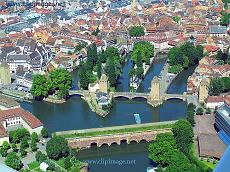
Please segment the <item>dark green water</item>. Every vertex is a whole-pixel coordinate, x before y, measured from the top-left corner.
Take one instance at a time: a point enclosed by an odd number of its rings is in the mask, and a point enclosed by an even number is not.
[[[122,125],[135,124],[133,113],[140,113],[142,123],[154,122],[172,120],[184,118],[186,117],[186,103],[176,99],[171,99],[158,107],[154,108],[147,104],[145,100],[139,99],[130,101],[125,99],[115,99],[113,107],[109,115],[105,118],[100,117],[91,111],[87,103],[77,96],[72,96],[66,103],[58,105],[42,102],[35,101],[31,104],[27,103],[22,103],[21,106],[35,115],[43,122],[45,127],[48,128],[49,132],[77,129]],[[86,160],[89,162],[90,172],[128,172],[144,172],[148,166],[154,166],[154,162],[151,162],[148,158],[148,150],[147,152],[148,143],[141,143],[139,144],[123,145],[121,146],[113,145],[109,147],[104,147],[98,148],[94,147],[89,149],[78,152],[77,156],[81,160]],[[170,93],[183,93],[186,89],[187,78],[194,69],[189,69],[180,74],[172,83],[168,91]],[[142,84],[142,85],[139,89],[142,91],[147,92],[150,86],[151,80],[155,75],[159,75],[160,71],[164,65],[164,61],[160,61],[153,64]],[[119,89],[125,91],[128,89],[127,74],[131,66],[130,61],[128,61],[124,67],[124,73],[120,81]],[[74,80],[73,88],[77,88],[76,83],[79,80],[75,73],[73,76]],[[104,164],[107,160],[107,165]]]

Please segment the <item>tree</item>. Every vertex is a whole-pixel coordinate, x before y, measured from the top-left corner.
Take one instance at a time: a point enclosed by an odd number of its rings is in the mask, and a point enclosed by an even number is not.
[[[199,115],[203,115],[204,110],[202,109],[204,108],[199,107],[198,109],[197,107],[196,114]]]
[[[188,155],[189,151],[190,148],[193,141],[193,137],[194,135],[192,125],[186,120],[179,120],[173,125],[172,129],[173,135],[175,139],[179,149],[185,154]]]
[[[40,157],[42,153],[41,151],[37,151],[35,155],[36,162],[37,160],[39,162]]]
[[[0,155],[1,153],[2,157],[6,157],[7,155],[7,150],[3,148],[0,148]]]
[[[193,127],[195,124],[194,115],[194,111],[187,111],[187,119],[190,123]]]
[[[19,151],[21,155],[21,157],[25,157],[27,153],[25,149],[25,147],[24,149],[21,145]]]
[[[179,23],[181,19],[179,16],[173,16],[172,19],[177,23]]]
[[[65,169],[69,169],[72,165],[70,161],[70,157],[69,156],[65,158],[64,161],[64,167]]]
[[[132,37],[138,37],[146,35],[145,34],[144,27],[142,26],[133,26],[129,28],[129,35]]]
[[[38,134],[35,132],[34,131],[31,135],[31,140],[37,142],[38,142]]]
[[[147,63],[148,63],[151,57],[153,57],[154,53],[154,47],[150,42],[142,41],[140,42],[138,42],[134,44],[133,51],[131,55],[132,60],[137,64],[137,60],[138,56],[140,57],[141,55],[142,61],[143,61]]]
[[[115,87],[116,85],[117,76],[116,73],[115,63],[113,58],[109,59],[108,58],[106,65],[106,74],[107,74],[110,85],[110,86]]]
[[[102,74],[101,69],[102,71],[102,68],[100,60],[98,60],[97,65],[97,76],[100,80]]]
[[[100,31],[98,27],[97,28],[97,29],[92,32],[92,35],[97,36]]]
[[[47,138],[48,136],[48,132],[47,128],[42,128],[41,133],[41,134],[43,138]]]
[[[172,154],[176,151],[177,151],[177,147],[176,142],[171,133],[164,133],[162,134],[158,134],[155,141],[149,145],[149,152],[150,150],[149,158],[158,164],[162,165],[164,167],[170,164]]]
[[[62,137],[58,136],[56,136],[52,138],[48,141],[46,148],[46,151],[49,158],[57,160],[63,157],[64,157],[68,156],[69,152],[68,142]]]
[[[206,109],[206,114],[211,114],[211,109],[209,108]]]
[[[223,12],[221,17],[220,20],[220,24],[223,26],[228,26],[229,24],[229,22],[230,14],[229,14],[225,12]]]
[[[20,170],[23,166],[23,165],[20,159],[15,152],[12,152],[8,154],[5,161],[5,164],[10,167],[16,170]]]
[[[29,130],[27,130],[24,128],[20,128],[14,131],[10,131],[9,135],[10,139],[13,143],[19,143],[23,138],[27,138],[28,139],[30,135],[28,131]]]
[[[10,144],[6,141],[4,141],[2,145],[2,148],[6,150],[9,150],[11,148]]]
[[[37,145],[36,141],[32,140],[30,146],[31,150],[34,152],[38,149],[37,146]]]
[[[13,152],[17,152],[18,151],[17,146],[14,142],[12,145]]]
[[[31,90],[31,93],[35,98],[40,99],[41,99],[48,96],[49,88],[50,90],[47,78],[43,75],[37,74],[35,75],[33,75],[33,81],[32,86],[30,92]]]
[[[89,80],[89,76],[87,75],[88,73],[87,74],[88,71],[86,69],[84,64],[83,63],[80,67],[79,72],[80,84],[81,88],[86,89],[84,90],[88,89]]]
[[[20,148],[24,148],[25,149],[29,147],[29,144],[27,138],[23,138],[20,145]]]
[[[52,84],[52,88],[54,91],[59,90],[57,91],[61,91],[61,93],[65,92],[65,95],[61,94],[64,98],[68,93],[68,90],[71,88],[72,84],[72,78],[70,73],[66,70],[62,68],[54,70],[51,72],[50,71],[49,77]]]
[[[35,157],[36,161],[41,162],[39,163],[43,162],[47,160],[47,156],[40,151],[37,151],[37,154],[36,152]]]

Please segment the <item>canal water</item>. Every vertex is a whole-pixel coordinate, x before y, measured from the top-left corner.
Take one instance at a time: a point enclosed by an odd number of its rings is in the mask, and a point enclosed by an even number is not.
[[[45,127],[49,130],[50,133],[56,131],[102,127],[131,124],[135,124],[134,113],[139,113],[141,118],[142,123],[154,122],[172,120],[180,119],[186,117],[186,103],[180,100],[172,99],[165,102],[161,105],[154,108],[147,104],[146,100],[142,99],[128,100],[123,98],[115,99],[113,107],[107,117],[105,118],[100,117],[93,112],[91,110],[86,102],[77,96],[72,96],[66,103],[57,105],[45,102],[34,101],[32,104],[24,102],[20,105],[25,109],[31,112],[39,118],[43,122]],[[144,172],[148,166],[154,166],[154,163],[148,159],[148,152],[147,148],[149,143],[142,143],[138,144],[124,145],[121,146],[113,145],[109,147],[104,146],[100,148],[95,147],[78,152],[77,156],[80,160],[89,161],[90,172],[113,172],[117,171],[124,172],[130,171],[135,172]],[[169,93],[183,93],[186,89],[187,78],[194,69],[190,69],[181,73],[172,83],[169,89]],[[142,83],[142,87],[140,87],[140,91],[144,91],[147,92],[151,82],[152,77],[159,74],[163,66],[165,61],[160,61],[155,63],[149,71],[145,79]],[[129,68],[132,62],[128,61],[124,67],[124,71],[126,71],[121,79],[121,83],[119,87],[121,91],[128,91],[128,82],[122,82],[123,80],[127,80]],[[78,78],[75,71],[73,77],[74,81],[73,88],[77,88],[77,84]],[[108,161],[107,165],[104,164]]]

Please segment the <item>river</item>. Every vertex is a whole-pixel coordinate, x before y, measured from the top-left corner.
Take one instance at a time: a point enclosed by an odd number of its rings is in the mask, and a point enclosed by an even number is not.
[[[145,100],[141,99],[129,100],[122,98],[115,99],[113,107],[107,117],[105,118],[100,117],[93,112],[91,110],[86,102],[77,96],[72,96],[66,103],[57,105],[45,102],[33,101],[32,104],[24,102],[20,105],[25,109],[31,112],[39,118],[43,122],[45,127],[48,128],[49,132],[77,129],[122,125],[135,124],[133,113],[139,113],[141,118],[142,123],[154,122],[172,120],[180,119],[186,117],[186,103],[180,100],[172,99],[165,102],[161,105],[154,108],[147,104]],[[135,172],[144,172],[148,166],[154,166],[154,162],[151,162],[148,158],[148,153],[147,148],[149,143],[142,143],[138,144],[124,145],[121,146],[113,145],[109,147],[104,147],[98,148],[94,147],[89,149],[78,152],[77,157],[81,160],[95,160],[90,163],[90,172],[113,172],[117,171],[124,172],[130,171]],[[186,89],[187,78],[194,69],[192,68],[181,73],[172,83],[168,91],[170,93],[183,93]],[[142,91],[147,92],[150,86],[153,76],[158,75],[163,66],[165,61],[159,60],[161,61],[156,61],[150,69],[142,83],[138,91]],[[127,61],[124,66],[123,71],[122,78],[120,78],[120,85],[118,85],[119,91],[128,91],[128,84],[127,80],[129,71],[131,67],[131,61]],[[77,88],[77,84],[78,78],[75,71],[73,77],[74,81],[73,88]],[[112,164],[104,165],[106,160],[113,160],[116,161]],[[120,164],[118,160],[121,162],[128,160],[132,162],[128,164]]]

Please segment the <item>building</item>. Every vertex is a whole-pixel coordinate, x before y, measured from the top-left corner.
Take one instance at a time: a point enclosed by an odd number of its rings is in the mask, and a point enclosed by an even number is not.
[[[209,26],[209,32],[210,36],[221,37],[226,37],[227,35],[227,27],[226,26],[222,26],[212,25],[213,26]]]
[[[96,99],[98,103],[98,105],[102,107],[103,106],[107,106],[109,103],[108,94],[107,93],[101,92],[100,91],[96,93]]]
[[[17,171],[13,169],[2,163],[0,163],[0,171],[3,172],[17,172]]]
[[[3,64],[0,64],[0,84],[2,84],[6,85],[11,83],[11,79],[10,66],[5,63],[1,63]]]
[[[215,123],[216,127],[219,131],[221,133],[224,135],[225,140],[230,140],[230,107],[229,105],[225,103],[225,104],[221,106],[216,110],[215,117]],[[224,141],[223,138],[222,140]]]
[[[208,97],[205,101],[207,109],[208,108],[215,109],[220,107],[221,106],[226,102],[229,102],[230,101],[230,97],[218,96],[208,96]]]
[[[0,146],[4,141],[8,141],[9,143],[9,136],[7,130],[13,126],[18,126],[26,128],[30,133],[37,132],[35,133],[40,134],[43,127],[43,125],[41,121],[32,114],[29,112],[21,108],[16,108],[14,109],[10,109],[2,111],[0,111]]]
[[[19,108],[20,106],[20,104],[18,102],[11,98],[7,97],[3,95],[0,95],[0,110],[5,110]]]

